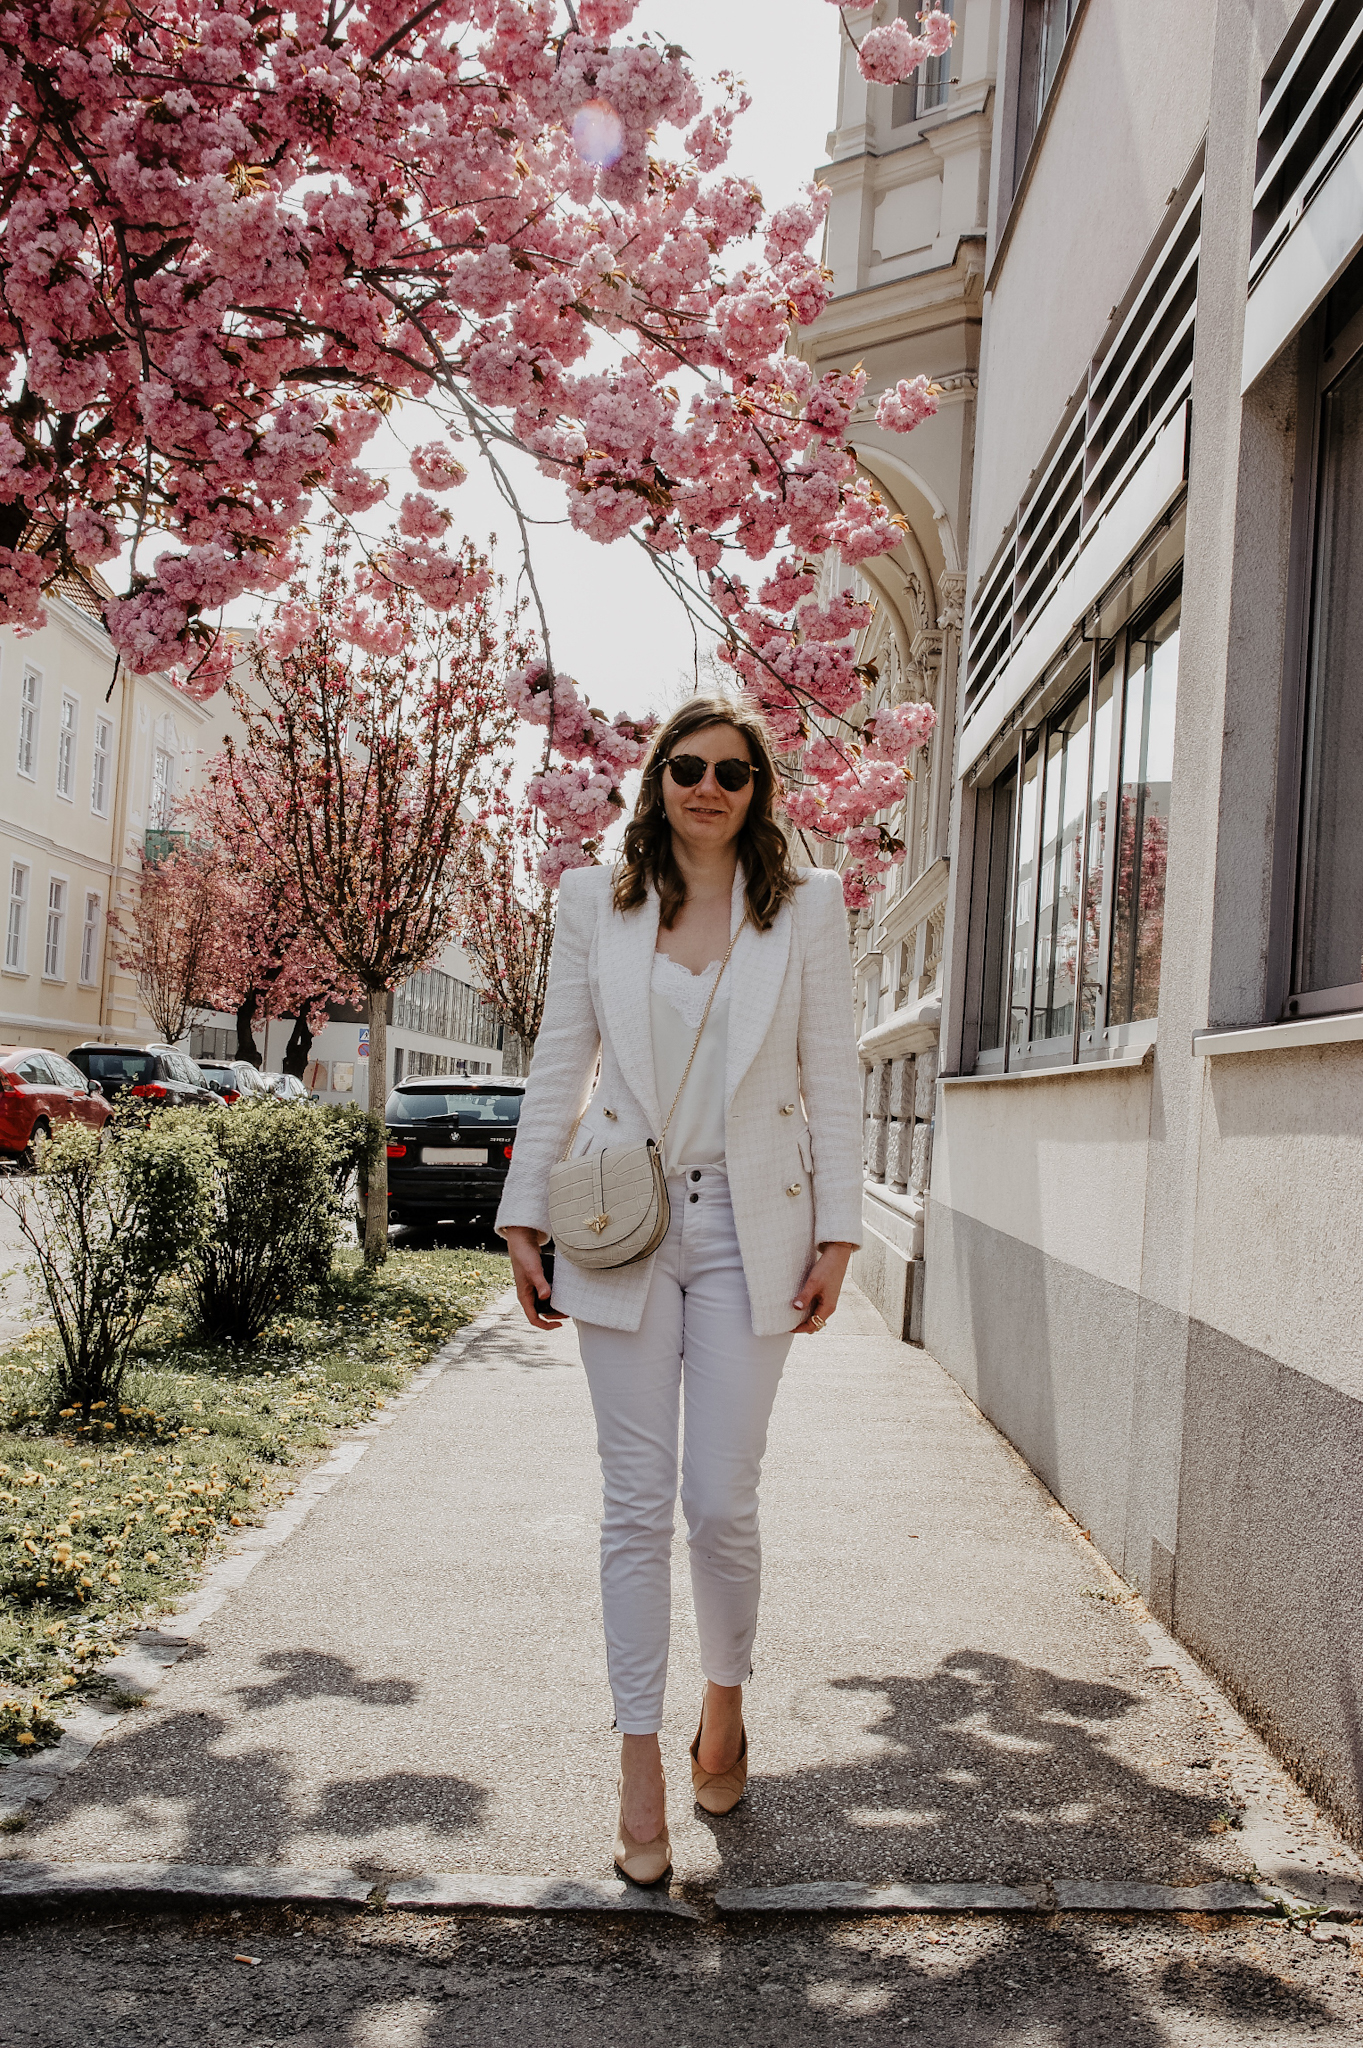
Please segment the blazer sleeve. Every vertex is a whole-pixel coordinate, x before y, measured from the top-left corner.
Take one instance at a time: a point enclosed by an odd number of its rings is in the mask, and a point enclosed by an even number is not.
[[[550,1234],[548,1215],[548,1183],[551,1166],[562,1157],[588,1094],[600,1046],[600,1033],[589,982],[588,965],[597,904],[591,884],[599,869],[568,870],[560,884],[555,933],[541,1030],[536,1042],[509,1169],[494,1229],[502,1235],[508,1225],[534,1228],[543,1244]]]
[[[831,870],[810,870],[800,891],[807,922],[803,948],[798,1045],[802,1090],[813,1149],[816,1244],[862,1241],[862,1160],[860,1067],[856,1047],[850,951],[840,877]]]

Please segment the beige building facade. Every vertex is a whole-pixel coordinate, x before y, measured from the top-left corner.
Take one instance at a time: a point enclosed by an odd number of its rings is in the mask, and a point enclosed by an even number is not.
[[[3,965],[0,969],[0,1046],[34,1046],[64,1053],[86,1040],[146,1045],[158,1032],[139,1000],[135,977],[119,965],[119,942],[109,916],[135,904],[143,858],[154,858],[181,825],[178,810],[200,781],[204,763],[240,728],[225,692],[200,705],[162,676],[134,676],[116,659],[108,636],[80,587],[63,585],[46,594],[47,624],[28,637],[0,629],[0,880],[6,891]],[[482,1001],[475,974],[461,948],[452,940],[431,970],[411,978],[394,994],[388,1083],[412,1074],[501,1072],[501,1023]],[[312,1044],[308,1085],[327,1101],[370,1100],[366,1035],[357,1017],[327,1021]],[[195,1023],[188,1044],[198,1057],[235,1057],[236,1020],[211,1012]],[[280,1070],[292,1027],[289,1019],[260,1020],[254,1035],[266,1069]]]

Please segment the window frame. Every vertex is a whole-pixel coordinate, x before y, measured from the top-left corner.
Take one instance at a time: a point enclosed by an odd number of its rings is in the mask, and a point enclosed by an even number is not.
[[[1080,1064],[1099,1063],[1156,1041],[1158,1016],[1117,1023],[1110,1022],[1119,849],[1121,774],[1129,688],[1139,673],[1130,656],[1174,604],[1182,605],[1183,566],[1181,561],[1106,639],[1088,639],[1089,673],[1075,675],[1034,722],[1021,715],[1009,755],[977,795],[968,940],[967,1071],[982,1074],[1063,1070]],[[1045,827],[1047,750],[1052,734],[1062,731],[1086,697],[1088,734],[1078,898],[1080,913],[1073,1023],[1069,1032],[1038,1041],[1030,1036],[1036,994],[1039,930],[1040,863]],[[1088,896],[1094,820],[1094,736],[1102,682],[1110,673],[1112,710],[1107,745],[1108,837],[1105,846],[1095,979],[1084,970],[1083,907]],[[1037,763],[1037,793],[1030,828],[1030,868],[1034,898],[1028,943],[1027,1035],[1013,1047],[1013,1018],[1017,1008],[1017,912],[1023,859],[1024,774],[1033,757]],[[986,984],[997,969],[1001,1044],[984,1049]],[[1011,785],[1010,845],[1001,851],[995,839],[994,817],[1003,785]],[[1002,934],[991,925],[991,900],[1001,883],[1004,894]],[[1085,1024],[1084,995],[1094,992],[1093,1022]]]
[[[8,907],[4,972],[27,977],[26,961],[28,930],[28,913],[31,897],[32,865],[12,858]],[[22,876],[22,886],[16,891],[15,876]]]
[[[65,983],[65,953],[69,890],[69,877],[50,872],[48,898],[44,932],[43,981]],[[59,900],[53,903],[53,891],[60,891]],[[54,919],[56,920],[54,945]]]
[[[99,891],[85,890],[84,895],[84,913],[82,922],[78,980],[82,987],[97,987],[99,962],[98,956],[100,927],[102,912],[102,897]]]
[[[1305,856],[1316,618],[1317,543],[1319,538],[1325,401],[1330,390],[1356,367],[1363,348],[1363,305],[1359,308],[1327,349],[1327,300],[1302,331],[1299,343],[1297,429],[1285,636],[1268,973],[1265,995],[1265,1021],[1282,1022],[1363,1010],[1363,980],[1324,990],[1303,990],[1299,985],[1308,863]]]
[[[38,760],[43,679],[43,671],[32,664],[25,663],[21,670],[19,727],[17,740],[16,773],[24,779],[36,783]]]
[[[80,700],[73,692],[63,691],[61,695],[58,730],[55,792],[59,799],[74,804],[79,726]]]
[[[113,720],[101,716],[96,718],[92,760],[90,806],[91,814],[100,818],[107,818],[109,814],[110,769],[112,762]]]

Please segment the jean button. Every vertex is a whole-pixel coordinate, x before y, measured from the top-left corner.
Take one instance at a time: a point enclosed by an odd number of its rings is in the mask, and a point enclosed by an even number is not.
[[[693,1170],[690,1175],[692,1182],[699,1182],[701,1178],[701,1172],[698,1170]]]
[[[698,1194],[692,1192],[689,1197],[690,1202],[694,1203],[698,1202],[699,1198]]]

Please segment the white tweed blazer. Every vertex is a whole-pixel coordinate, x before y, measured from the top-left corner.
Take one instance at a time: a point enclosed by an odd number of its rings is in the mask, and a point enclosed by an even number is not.
[[[726,1165],[756,1335],[790,1332],[803,1318],[791,1305],[821,1243],[861,1241],[861,1146],[859,1069],[854,1036],[850,952],[840,879],[833,871],[811,869],[766,933],[744,926],[727,969],[729,1010],[725,1094]],[[574,1156],[657,1139],[665,1110],[656,1098],[649,989],[660,915],[656,894],[624,916],[612,907],[610,869],[591,866],[563,876],[545,1008],[496,1227],[525,1226],[547,1239],[549,1168],[565,1153],[574,1122],[586,1102]],[[554,1304],[573,1317],[625,1331],[640,1327],[653,1260],[590,1273],[559,1256],[553,1287]],[[742,889],[736,886],[734,927],[742,916]],[[600,1053],[599,1080],[587,1101]]]

